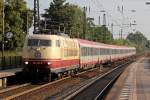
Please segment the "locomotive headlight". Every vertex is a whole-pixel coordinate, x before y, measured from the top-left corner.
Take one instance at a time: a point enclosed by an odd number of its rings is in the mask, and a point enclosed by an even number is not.
[[[27,61],[24,63],[27,65],[30,63]]]
[[[52,63],[48,62],[46,63],[49,65]]]

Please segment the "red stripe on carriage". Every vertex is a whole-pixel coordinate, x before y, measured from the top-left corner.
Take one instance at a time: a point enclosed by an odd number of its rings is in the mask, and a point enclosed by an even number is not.
[[[51,63],[50,67],[54,68],[65,67],[67,66],[70,67],[73,65],[78,65],[80,60],[78,59],[74,59],[70,60],[64,60],[54,61],[50,61]]]

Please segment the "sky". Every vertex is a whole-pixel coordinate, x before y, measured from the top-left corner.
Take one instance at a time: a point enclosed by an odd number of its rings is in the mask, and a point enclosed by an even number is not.
[[[87,16],[89,17],[93,17],[94,19],[95,24],[98,25],[99,17],[100,15],[101,21],[101,26],[103,23],[103,14],[105,13],[106,15],[106,19],[107,27],[108,27],[110,31],[112,31],[115,38],[118,38],[121,28],[123,28],[123,35],[124,39],[130,32],[140,31],[141,32],[150,40],[150,5],[147,5],[144,3],[149,2],[150,2],[150,0],[65,0],[68,2],[77,5],[79,5],[81,8],[85,6],[88,8],[87,12]],[[41,14],[44,13],[44,9],[48,8],[51,1],[53,0],[39,0],[40,4],[40,12]],[[27,0],[28,7],[32,9],[33,9],[33,1],[35,0]],[[137,24],[130,27],[129,26],[130,23],[135,24]],[[113,22],[114,27],[113,28],[113,32],[111,25]],[[121,9],[123,5],[123,13],[121,13]],[[102,11],[106,10],[103,13]],[[90,11],[89,9],[90,7]],[[134,9],[134,13],[133,11]]]

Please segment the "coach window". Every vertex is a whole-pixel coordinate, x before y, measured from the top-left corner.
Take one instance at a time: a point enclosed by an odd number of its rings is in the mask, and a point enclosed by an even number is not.
[[[106,55],[110,54],[109,53],[107,48],[106,51]]]
[[[60,40],[56,40],[56,46],[59,47],[60,47]]]
[[[91,54],[93,57],[94,53],[94,48],[91,48]]]
[[[103,55],[105,55],[105,49],[103,49]]]
[[[98,55],[98,49],[96,47],[96,55]]]
[[[100,54],[103,55],[102,49],[103,51],[102,47],[100,50]]]
[[[100,54],[103,55],[103,48],[100,49]]]
[[[101,48],[99,48],[99,55],[101,55]]]
[[[115,49],[113,49],[113,54],[115,54]]]
[[[86,52],[85,56],[88,56],[88,47],[86,47]]]
[[[86,47],[84,47],[84,56],[86,56]]]
[[[85,56],[85,51],[84,47],[81,47],[81,56]]]
[[[85,56],[85,47],[82,47],[82,56]]]
[[[110,49],[108,49],[108,55],[110,55]]]
[[[108,55],[108,49],[106,47],[106,51],[105,54]]]
[[[89,55],[92,56],[92,49],[93,48],[89,47]]]
[[[83,56],[86,56],[86,47],[84,47],[84,52]]]
[[[108,54],[107,53],[105,48],[104,51],[104,55]]]
[[[104,51],[104,55],[108,54],[107,53],[105,48]]]
[[[87,48],[83,47],[83,56],[86,56],[86,49]]]
[[[89,56],[89,47],[87,47],[87,56]]]
[[[102,54],[105,55],[105,49],[102,49]]]

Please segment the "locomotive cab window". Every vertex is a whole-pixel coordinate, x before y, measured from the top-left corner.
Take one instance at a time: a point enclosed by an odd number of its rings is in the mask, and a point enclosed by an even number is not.
[[[40,40],[39,46],[51,46],[51,40]]]
[[[30,39],[29,38],[28,43],[27,45],[30,46],[51,46],[51,40],[47,40],[37,39]]]
[[[56,40],[56,46],[59,47],[60,47],[60,40]]]

